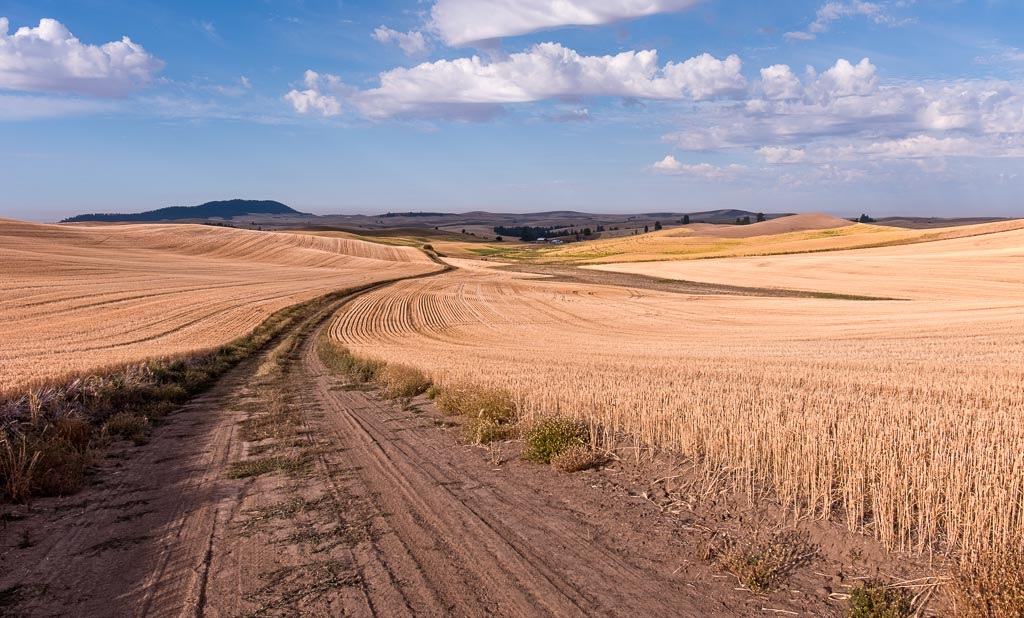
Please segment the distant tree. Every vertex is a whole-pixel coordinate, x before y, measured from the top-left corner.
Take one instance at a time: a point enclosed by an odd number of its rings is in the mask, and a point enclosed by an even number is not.
[[[764,222],[766,219],[764,214],[762,213],[758,213],[757,216],[757,222]]]
[[[750,225],[751,223],[751,219],[749,215],[744,217],[743,216],[742,224],[745,225]]]
[[[498,236],[494,239],[498,242],[503,242],[503,238],[502,236]]]
[[[463,234],[467,234],[466,229],[462,229],[461,232]]]
[[[660,221],[656,221],[654,226],[654,230],[657,231],[662,230],[663,228],[662,223],[661,225]]]
[[[735,223],[737,225],[742,225],[742,219],[741,217],[737,217]]]
[[[865,214],[861,214],[858,221],[861,223],[872,223],[876,221],[871,217]]]
[[[644,233],[648,233],[649,231],[649,227],[650,226],[646,225],[644,227]]]
[[[598,225],[596,229],[596,232],[600,233],[605,231],[605,227],[602,225]]]
[[[592,232],[591,228],[588,227],[583,229],[583,236],[588,236],[592,235]]]
[[[682,221],[682,225],[686,225],[690,224],[690,216],[687,214],[683,216]]]

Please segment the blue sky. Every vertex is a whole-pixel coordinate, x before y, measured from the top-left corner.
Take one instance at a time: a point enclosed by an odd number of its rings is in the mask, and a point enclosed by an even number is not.
[[[1015,0],[937,0],[744,2],[737,0],[562,0],[447,0],[411,1],[267,0],[204,2],[7,0],[0,8],[0,217],[47,220],[85,211],[134,211],[234,197],[277,199],[307,212],[373,213],[391,210],[518,211],[561,209],[613,212],[741,208],[759,211],[819,211],[837,214],[1024,215],[1024,4]]]

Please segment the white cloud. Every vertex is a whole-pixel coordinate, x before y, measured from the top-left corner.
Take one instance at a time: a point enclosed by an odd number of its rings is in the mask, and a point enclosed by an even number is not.
[[[418,31],[400,32],[382,25],[374,30],[372,37],[377,41],[384,44],[394,43],[398,45],[406,55],[413,56],[425,53],[427,50],[427,43],[422,33]]]
[[[341,102],[332,92],[344,92],[345,88],[340,79],[333,75],[323,75],[311,70],[307,70],[304,77],[305,90],[293,89],[283,97],[291,103],[297,113],[304,114],[312,114],[317,113],[326,117],[339,115],[343,112]]]
[[[746,83],[741,73],[741,62],[736,55],[719,60],[705,53],[681,63],[659,65],[656,51],[630,51],[611,56],[583,56],[556,43],[544,43],[499,60],[488,62],[478,56],[426,63],[410,68],[398,68],[381,74],[379,88],[353,93],[349,100],[366,116],[385,117],[428,111],[435,114],[440,106],[458,116],[458,106],[491,106],[568,97],[607,96],[647,99],[680,99],[705,100],[743,93]]]
[[[830,99],[853,96],[863,96],[871,94],[877,86],[877,69],[868,58],[863,58],[856,66],[845,59],[839,59],[834,66],[830,68],[820,75],[812,86],[811,91],[819,98]]]
[[[84,44],[74,37],[66,27],[54,19],[42,19],[36,28],[21,27],[12,35],[8,35],[9,21],[0,17],[0,89],[34,92],[68,93],[108,97],[122,96],[149,81],[163,67],[163,63],[149,54],[139,45],[126,36],[120,41],[110,42],[100,46]]]
[[[823,5],[817,10],[815,19],[805,31],[788,32],[784,34],[785,38],[792,40],[813,40],[819,34],[827,31],[832,23],[841,19],[858,16],[864,17],[876,24],[882,24],[892,26],[902,25],[910,22],[910,19],[898,19],[889,13],[889,5],[859,0],[853,0],[848,2],[830,1]]]
[[[687,10],[702,0],[558,0],[553,2],[549,0],[438,0],[431,11],[431,26],[449,46],[461,46],[504,37],[515,36],[568,26],[600,25],[645,16]]]
[[[802,84],[788,65],[775,65],[760,69],[761,80],[759,84],[761,92],[765,98],[774,100],[783,99],[792,99],[801,98],[803,91]]]
[[[788,163],[799,163],[804,161],[806,157],[806,151],[802,149],[797,149],[774,146],[766,146],[758,149],[757,154],[767,163],[773,164]]]
[[[881,158],[922,158],[956,156],[970,156],[977,153],[977,147],[971,140],[964,138],[936,138],[925,134],[901,139],[873,143],[861,149],[860,154]]]
[[[678,161],[674,156],[670,155],[650,166],[655,173],[666,175],[685,176],[706,180],[721,180],[731,178],[748,170],[745,166],[736,164],[724,166],[718,166],[708,163],[686,164]]]

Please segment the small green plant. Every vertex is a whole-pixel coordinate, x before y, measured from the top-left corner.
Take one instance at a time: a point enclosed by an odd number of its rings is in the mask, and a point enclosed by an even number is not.
[[[847,618],[909,618],[912,614],[912,606],[910,596],[903,590],[890,587],[877,580],[868,580],[851,591],[848,603]]]
[[[586,426],[578,420],[565,417],[556,416],[541,419],[532,423],[525,435],[525,446],[523,454],[524,458],[533,462],[547,464],[551,463],[553,458],[569,449],[586,445],[588,434]]]
[[[997,551],[981,552],[967,556],[955,572],[952,590],[957,615],[966,618],[1024,618],[1024,547],[1008,547]]]
[[[435,384],[431,384],[425,392],[425,395],[428,399],[435,400],[440,396],[442,390],[439,386]]]

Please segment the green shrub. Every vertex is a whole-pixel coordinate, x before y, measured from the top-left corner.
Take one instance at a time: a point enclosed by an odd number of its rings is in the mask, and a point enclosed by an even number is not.
[[[549,417],[534,422],[527,431],[525,437],[525,448],[523,454],[524,458],[534,462],[547,464],[552,462],[552,458],[569,449],[586,445],[588,432],[586,426],[578,420],[565,417]]]
[[[904,590],[891,588],[876,580],[868,580],[861,585],[853,589],[848,600],[847,618],[909,618],[912,614],[911,602],[908,594]]]

